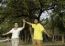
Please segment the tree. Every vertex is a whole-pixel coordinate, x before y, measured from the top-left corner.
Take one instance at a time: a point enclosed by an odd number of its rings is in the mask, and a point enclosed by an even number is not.
[[[65,19],[64,20],[65,16],[64,17],[65,13],[63,13],[63,16],[61,16],[62,14],[60,16],[61,10],[65,10],[65,0],[7,0],[8,2],[7,2],[7,7],[5,8],[4,9],[2,7],[0,7],[0,27],[1,29],[0,29],[1,30],[0,33],[6,32],[6,31],[10,30],[13,26],[12,25],[14,25],[15,22],[21,23],[19,24],[21,26],[22,25],[22,20],[23,18],[27,18],[26,20],[30,21],[31,22],[31,20],[37,17],[39,18],[42,11],[45,8],[46,11],[48,9],[48,7],[50,7],[56,5],[58,6],[55,8],[54,12],[55,14],[51,16],[52,19],[51,21],[50,24],[47,24],[51,26],[47,26],[50,27],[50,29],[52,29],[52,32],[55,26],[57,26],[58,28],[61,28],[62,27],[61,32],[62,32],[62,30],[64,30],[64,25],[63,26]],[[58,18],[55,18],[55,16]],[[36,15],[36,14],[38,14]],[[57,16],[57,15],[59,15]],[[5,31],[5,30],[7,30]],[[2,9],[3,9],[3,10]],[[38,16],[37,16],[38,15]],[[61,19],[61,20],[60,20]],[[58,20],[59,20],[59,21]],[[47,21],[48,22],[48,21]],[[50,24],[51,24],[51,25]],[[63,32],[64,32],[64,31]]]

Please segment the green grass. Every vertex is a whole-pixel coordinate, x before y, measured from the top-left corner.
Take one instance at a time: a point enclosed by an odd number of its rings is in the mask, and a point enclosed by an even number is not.
[[[1,43],[0,42],[0,46],[5,46],[5,44]]]
[[[10,46],[9,42],[0,42],[0,46],[8,46],[9,45]]]
[[[49,42],[45,42],[47,43],[43,43],[43,46],[65,46],[65,44],[59,43],[54,42],[56,43]],[[1,44],[0,42],[0,46],[11,46],[11,42],[2,42]],[[24,42],[24,45],[21,41],[19,45],[22,46],[32,46],[32,44],[25,44]]]

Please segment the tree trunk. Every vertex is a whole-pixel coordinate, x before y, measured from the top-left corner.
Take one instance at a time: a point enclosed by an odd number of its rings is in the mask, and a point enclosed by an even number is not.
[[[64,33],[62,36],[62,43],[64,43]]]

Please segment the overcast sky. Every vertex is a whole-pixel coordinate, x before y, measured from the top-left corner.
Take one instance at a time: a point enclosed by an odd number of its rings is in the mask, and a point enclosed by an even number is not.
[[[42,19],[50,18],[50,13],[52,13],[52,10],[48,10],[48,12],[46,11],[42,12],[41,16],[40,17],[40,21],[42,21]],[[49,13],[49,14],[48,15],[48,13]]]

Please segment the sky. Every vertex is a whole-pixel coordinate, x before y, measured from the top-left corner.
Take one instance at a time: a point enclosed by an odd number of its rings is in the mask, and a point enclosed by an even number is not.
[[[47,12],[45,9],[44,13],[43,11],[40,17],[40,21],[44,20],[42,19],[50,18],[51,12],[52,14],[52,8],[51,10],[47,10]]]

